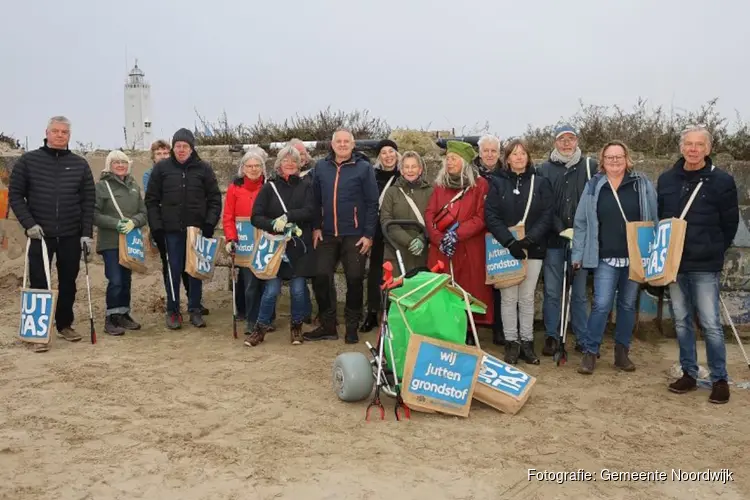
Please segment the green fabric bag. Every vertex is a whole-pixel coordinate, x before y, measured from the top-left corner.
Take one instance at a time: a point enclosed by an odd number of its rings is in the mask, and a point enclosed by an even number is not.
[[[460,291],[450,285],[450,276],[442,273],[421,272],[411,278],[405,279],[403,285],[390,292],[390,306],[388,314],[388,321],[391,335],[397,374],[400,382],[402,380],[407,349],[411,332],[444,341],[461,345],[465,345],[468,323],[465,302]],[[487,308],[475,303],[473,297],[469,294],[472,312],[480,314],[484,314]],[[394,369],[387,343],[384,349],[390,370]]]

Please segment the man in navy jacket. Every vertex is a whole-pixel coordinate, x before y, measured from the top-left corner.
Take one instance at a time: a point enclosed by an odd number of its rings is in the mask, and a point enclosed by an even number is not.
[[[682,378],[671,384],[668,389],[675,393],[683,393],[697,389],[698,370],[693,315],[696,309],[703,331],[712,386],[709,402],[720,404],[729,401],[729,391],[723,327],[721,323],[720,280],[725,254],[735,238],[739,222],[738,193],[734,178],[714,165],[710,157],[712,137],[707,129],[695,126],[687,129],[681,134],[680,147],[682,156],[672,168],[660,175],[657,186],[659,219],[680,217],[685,210],[686,231],[683,251],[676,281],[669,286],[683,374]],[[689,207],[688,202],[699,185],[700,189]]]
[[[335,314],[332,303],[329,282],[339,262],[343,265],[347,286],[345,307],[346,343],[358,343],[357,329],[362,316],[363,298],[363,282],[366,261],[378,223],[378,189],[374,171],[366,157],[354,151],[354,138],[350,130],[340,129],[334,133],[331,144],[333,152],[317,163],[314,169],[313,188],[316,207],[313,225],[313,245],[316,250],[316,273],[315,284],[321,315],[321,325],[315,330],[305,335],[305,340],[338,339]]]

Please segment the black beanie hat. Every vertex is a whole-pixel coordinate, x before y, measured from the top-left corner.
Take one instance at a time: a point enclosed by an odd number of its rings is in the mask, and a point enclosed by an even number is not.
[[[384,139],[380,141],[379,141],[377,145],[376,146],[377,155],[379,155],[381,151],[384,147],[391,146],[394,150],[398,151],[398,147],[396,143],[392,140],[388,139]]]
[[[185,128],[180,128],[174,135],[172,141],[172,146],[179,141],[188,143],[193,151],[195,148],[195,139],[194,135],[190,130]]]

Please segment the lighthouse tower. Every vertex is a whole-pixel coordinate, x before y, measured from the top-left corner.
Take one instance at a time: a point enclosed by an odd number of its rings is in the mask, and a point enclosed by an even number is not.
[[[139,68],[136,60],[134,67],[130,72],[124,86],[125,124],[124,130],[125,134],[125,148],[130,149],[148,149],[152,141],[150,86],[144,79],[145,73]]]

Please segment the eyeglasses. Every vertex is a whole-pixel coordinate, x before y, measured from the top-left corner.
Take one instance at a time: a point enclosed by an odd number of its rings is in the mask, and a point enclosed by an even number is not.
[[[577,138],[574,138],[565,137],[557,139],[557,143],[558,142],[565,144],[569,144],[573,143],[577,141]]]
[[[617,162],[621,161],[625,159],[625,155],[607,155],[603,157],[603,158],[608,161],[613,162]]]
[[[247,164],[243,166],[243,168],[252,169],[260,169],[263,167],[259,164]]]

